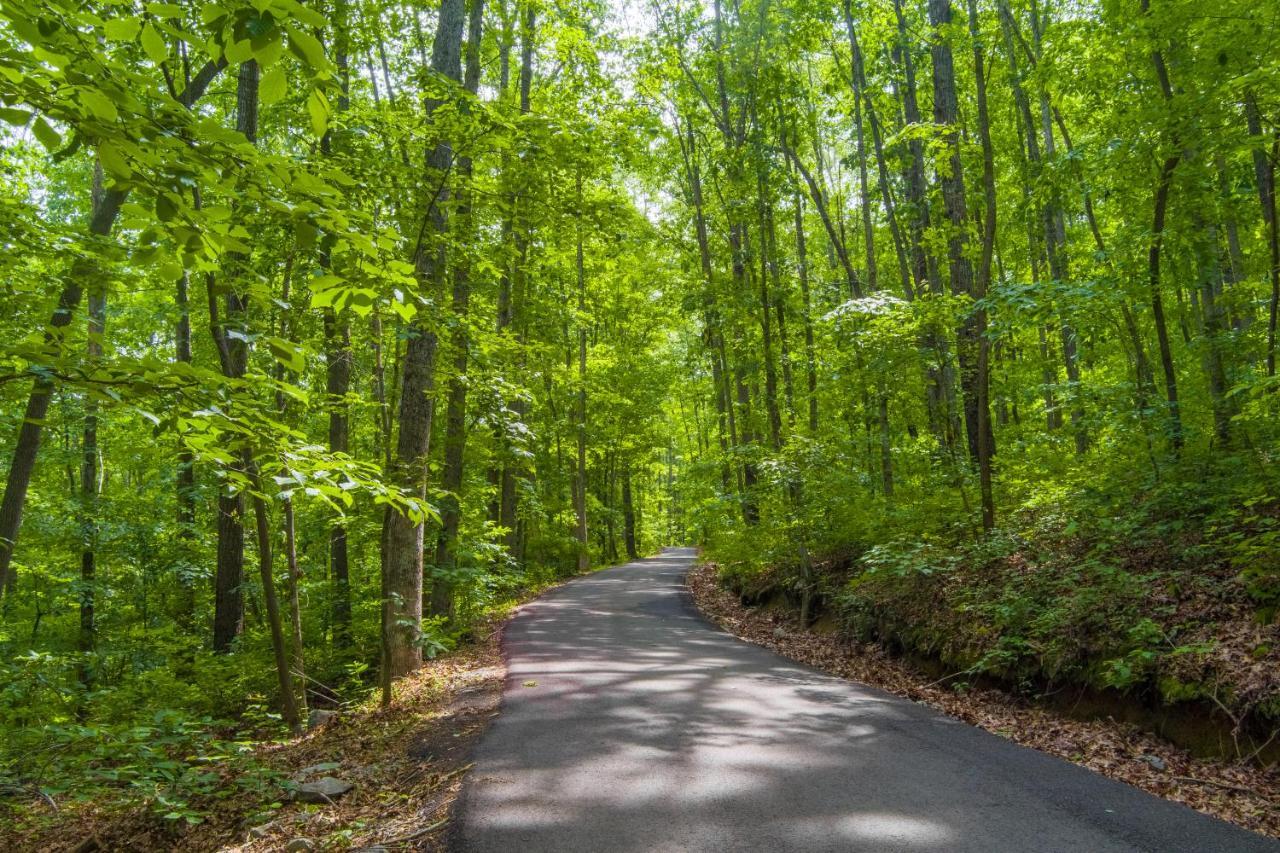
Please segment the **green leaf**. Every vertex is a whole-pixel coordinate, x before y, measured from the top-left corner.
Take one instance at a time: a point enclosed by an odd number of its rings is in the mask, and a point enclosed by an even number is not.
[[[261,105],[271,105],[281,100],[287,92],[287,76],[282,66],[276,66],[267,71],[260,80],[259,97]]]
[[[168,222],[175,218],[178,208],[176,202],[168,194],[161,193],[156,196],[155,203],[155,211],[158,219],[163,222]]]
[[[144,50],[149,58],[158,66],[168,60],[168,47],[162,35],[148,22],[141,31],[141,42]]]
[[[128,180],[132,175],[132,170],[122,152],[113,144],[103,142],[98,149],[98,156],[104,170],[113,177]]]
[[[314,70],[324,70],[327,66],[327,62],[324,52],[323,46],[318,39],[303,30],[295,28],[289,28],[290,47],[301,60]]]
[[[265,341],[276,360],[292,372],[299,373],[305,369],[306,364],[304,355],[300,347],[292,342],[278,337],[265,337]]]
[[[118,118],[118,111],[113,101],[99,90],[92,88],[81,89],[79,94],[81,102],[85,105],[94,116],[104,121],[113,122]]]
[[[131,42],[137,37],[141,23],[141,19],[135,16],[110,19],[104,23],[104,32],[107,39],[112,41]]]
[[[313,132],[318,137],[323,135],[327,129],[330,109],[327,99],[319,89],[313,89],[308,98],[307,107]]]
[[[183,15],[183,8],[175,4],[156,2],[146,4],[147,11],[159,18],[169,18],[180,19]]]
[[[61,137],[48,123],[43,116],[36,118],[32,128],[35,136],[40,143],[49,151],[53,151],[57,149],[61,146]]]
[[[236,65],[243,63],[253,58],[253,51],[251,42],[247,39],[233,42],[226,49],[225,56],[229,64]]]
[[[18,126],[25,126],[30,120],[32,113],[28,111],[19,109],[5,107],[0,109],[0,119],[11,125]]]

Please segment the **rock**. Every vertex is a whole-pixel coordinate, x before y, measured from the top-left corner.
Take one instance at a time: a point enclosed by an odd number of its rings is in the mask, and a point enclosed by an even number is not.
[[[353,784],[333,777],[323,777],[315,781],[302,784],[298,787],[296,796],[299,801],[312,803],[327,803],[342,796],[353,788]]]
[[[336,718],[339,712],[333,710],[319,709],[312,709],[309,714],[308,719],[308,728],[316,728],[324,725]]]
[[[334,770],[340,767],[340,762],[328,762],[306,767],[298,771],[294,774],[293,779],[298,782],[302,782],[311,776],[322,772]]]
[[[305,853],[305,851],[311,851],[315,850],[315,845],[310,839],[303,837],[299,837],[291,840],[284,848],[287,853]]]
[[[781,627],[776,627],[773,633],[775,638],[784,638],[786,635],[786,631]]]
[[[252,827],[248,830],[248,836],[250,840],[260,840],[268,837],[270,829],[270,824],[263,824],[258,826]]]
[[[1142,755],[1139,760],[1145,762],[1155,770],[1160,771],[1164,771],[1167,765],[1165,761],[1159,757],[1154,755]]]

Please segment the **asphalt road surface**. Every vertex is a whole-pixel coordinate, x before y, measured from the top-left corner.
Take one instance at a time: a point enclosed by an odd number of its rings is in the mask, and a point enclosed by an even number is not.
[[[453,845],[463,851],[627,853],[637,851],[978,851],[985,853],[1048,851],[1197,851],[1280,851],[1280,844],[996,736],[880,690],[821,674],[726,634],[697,614],[682,581],[694,558],[693,549],[667,549],[661,555],[577,579],[524,606],[504,634],[509,671],[500,714],[475,749],[475,766],[465,780]]]

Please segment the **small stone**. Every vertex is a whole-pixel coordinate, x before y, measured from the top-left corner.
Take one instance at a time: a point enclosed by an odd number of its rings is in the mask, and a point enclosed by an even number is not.
[[[285,848],[286,853],[305,853],[305,851],[312,851],[316,848],[314,844],[310,839],[303,837],[298,837],[289,841]]]
[[[308,719],[308,728],[316,728],[326,724],[338,716],[338,711],[322,709],[312,709],[309,714]]]
[[[299,782],[305,781],[309,777],[315,774],[336,769],[341,765],[337,762],[327,762],[303,768],[295,773],[293,778]]]
[[[327,803],[345,794],[353,788],[353,784],[333,777],[323,777],[318,780],[300,785],[297,790],[297,799],[303,802],[316,803]]]
[[[1165,761],[1159,757],[1154,755],[1142,755],[1139,760],[1145,762],[1155,770],[1160,771],[1164,771],[1167,765]]]
[[[248,836],[250,840],[259,840],[268,837],[270,828],[270,824],[265,824],[253,827],[248,830]]]
[[[785,638],[786,634],[785,630],[781,627],[776,627],[773,633],[775,638]]]

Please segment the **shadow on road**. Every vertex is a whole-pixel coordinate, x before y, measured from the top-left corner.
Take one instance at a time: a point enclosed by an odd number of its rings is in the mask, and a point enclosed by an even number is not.
[[[463,793],[455,847],[478,851],[854,850],[877,851],[987,851],[1278,850],[1280,845],[994,736],[887,693],[823,675],[737,640],[704,621],[693,608],[681,582],[694,557],[693,549],[670,549],[659,556],[576,580],[525,607],[507,629],[505,643],[510,665],[502,713],[480,745]]]

